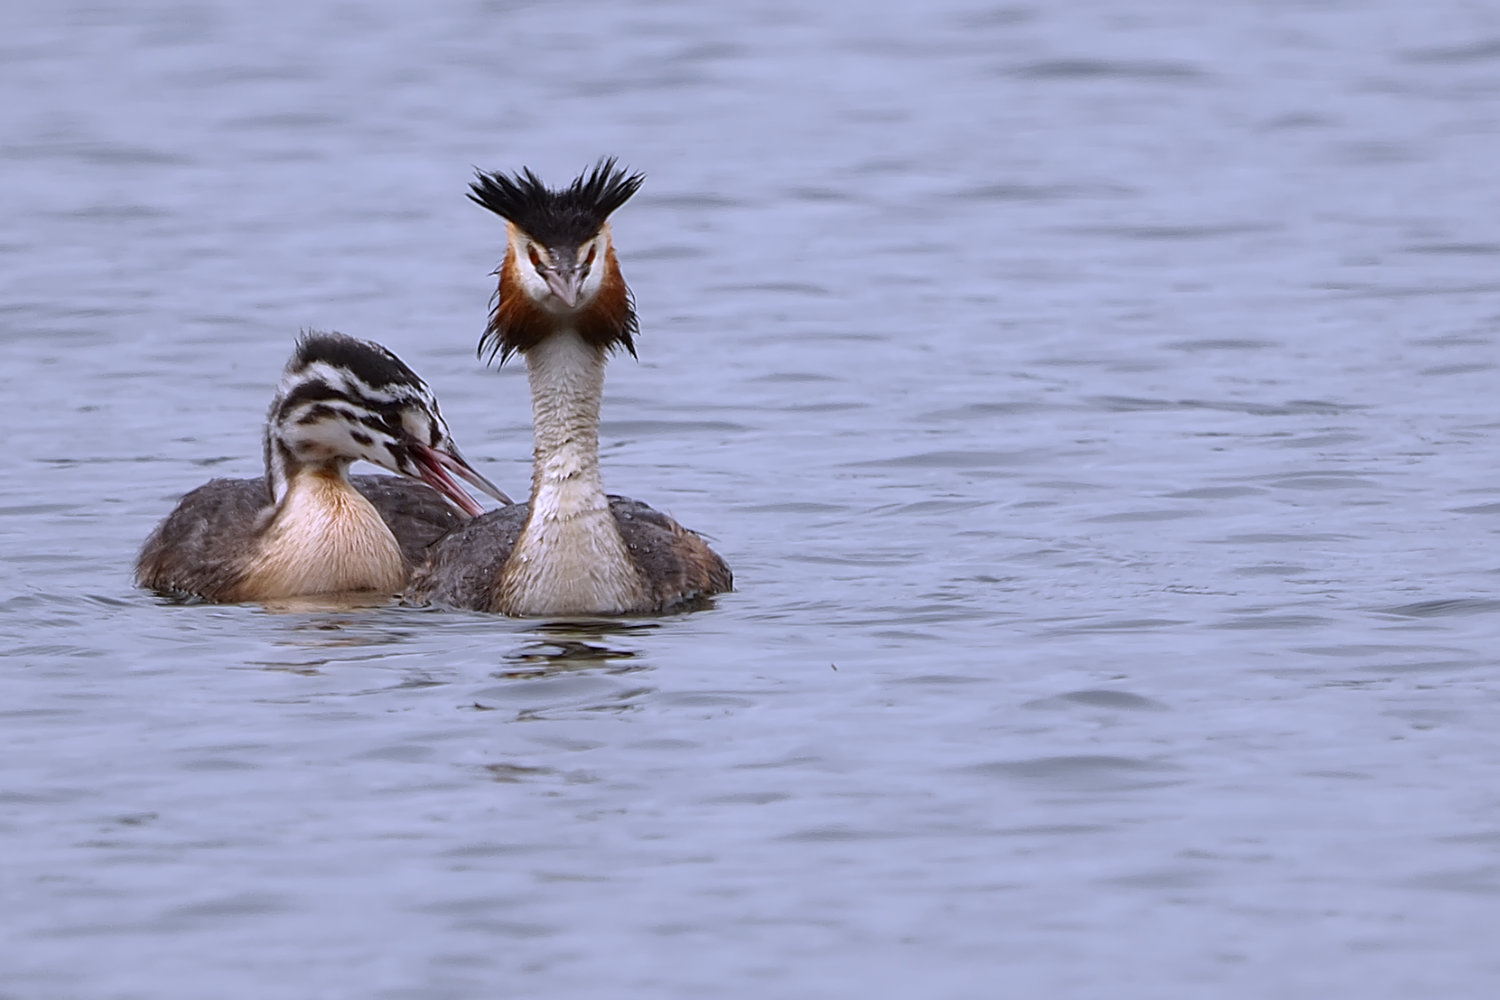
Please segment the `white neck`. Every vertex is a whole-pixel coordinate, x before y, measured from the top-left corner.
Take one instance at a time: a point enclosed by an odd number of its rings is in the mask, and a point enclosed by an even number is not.
[[[605,366],[604,355],[570,330],[548,336],[526,354],[532,401],[534,433],[534,463],[532,485],[533,518],[537,515],[539,498],[544,509],[552,507],[549,501],[577,504],[589,509],[606,506],[598,464],[598,427]]]
[[[618,613],[640,606],[646,591],[611,513],[598,468],[598,425],[605,364],[604,354],[568,329],[554,333],[529,350],[526,357],[533,404],[534,462],[528,521],[498,583],[498,609],[516,615]]]

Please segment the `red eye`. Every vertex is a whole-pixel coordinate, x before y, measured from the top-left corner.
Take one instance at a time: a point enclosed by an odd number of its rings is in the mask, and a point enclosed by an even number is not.
[[[534,267],[540,269],[542,265],[542,262],[539,254],[534,246],[530,246],[528,249],[529,259]]]
[[[594,262],[596,254],[596,247],[590,245],[590,247],[585,263],[590,265]]]

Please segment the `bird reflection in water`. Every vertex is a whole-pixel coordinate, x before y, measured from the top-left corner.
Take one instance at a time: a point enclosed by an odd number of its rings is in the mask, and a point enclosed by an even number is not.
[[[505,665],[491,675],[498,678],[531,677],[592,668],[604,668],[608,673],[623,674],[648,669],[644,663],[632,663],[640,654],[634,649],[624,648],[621,639],[660,627],[650,622],[625,622],[607,619],[570,619],[539,623],[534,627],[535,637],[505,657]]]

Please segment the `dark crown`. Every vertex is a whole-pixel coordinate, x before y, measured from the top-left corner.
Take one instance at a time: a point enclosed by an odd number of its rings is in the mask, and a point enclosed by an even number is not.
[[[393,353],[381,345],[335,332],[306,331],[299,338],[292,358],[287,365],[288,374],[301,373],[314,364],[322,362],[351,374],[364,385],[376,390],[396,386],[426,389],[424,381]]]
[[[333,418],[400,441],[404,433],[402,411],[410,406],[429,413],[436,427],[442,423],[436,400],[425,382],[397,356],[379,344],[336,333],[309,331],[302,335],[288,364],[268,418],[271,425],[306,425]]]
[[[516,174],[476,171],[476,180],[471,183],[470,199],[509,221],[535,240],[548,247],[577,246],[596,235],[609,217],[637,191],[644,180],[643,173],[628,173],[617,165],[614,156],[600,160],[591,170],[575,179],[568,187],[556,190],[548,189],[528,167]]]

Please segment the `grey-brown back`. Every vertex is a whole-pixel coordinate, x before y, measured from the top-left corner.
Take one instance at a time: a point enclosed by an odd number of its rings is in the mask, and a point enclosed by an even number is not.
[[[136,562],[137,585],[163,592],[190,594],[210,600],[226,600],[245,576],[259,553],[259,537],[265,526],[262,517],[271,507],[271,495],[264,477],[249,479],[216,479],[188,493],[148,537]],[[396,538],[408,570],[424,561],[428,546],[449,531],[465,523],[465,517],[426,484],[392,476],[364,475],[350,477],[351,483],[373,504]]]
[[[652,606],[634,609],[643,612],[660,611],[732,588],[732,575],[726,563],[697,536],[666,515],[630,498],[609,496],[610,509],[630,553],[647,584]],[[416,603],[436,603],[459,608],[490,612],[499,611],[493,604],[498,576],[515,547],[529,515],[529,504],[515,504],[484,514],[443,537],[429,549],[427,562],[416,570],[405,597]]]
[[[498,573],[509,557],[525,525],[529,510],[529,504],[512,504],[489,512],[468,522],[439,539],[428,551],[426,561],[416,568],[405,596],[411,603],[435,603],[451,607],[490,612],[491,596]]]
[[[175,509],[156,527],[143,546],[136,563],[136,584],[158,591],[195,595],[210,600],[225,600],[244,577],[257,551],[257,540],[262,527],[258,516],[271,505],[270,493],[264,478],[248,479],[214,479],[186,494]]]
[[[611,511],[633,559],[645,580],[654,606],[646,610],[659,611],[732,589],[732,574],[726,563],[696,534],[686,529],[673,519],[641,502],[622,497],[610,496]]]

